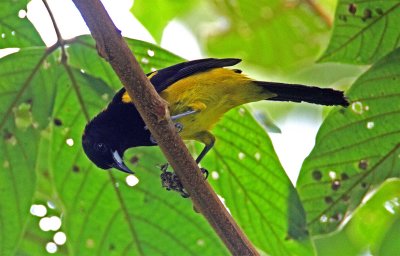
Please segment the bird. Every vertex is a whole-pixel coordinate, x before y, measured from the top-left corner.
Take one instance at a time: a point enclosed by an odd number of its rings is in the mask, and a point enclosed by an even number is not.
[[[240,105],[261,100],[298,102],[304,102],[322,105],[346,107],[350,104],[342,91],[298,84],[291,84],[253,80],[237,69],[231,68],[242,60],[235,58],[206,58],[179,63],[147,74],[148,78],[161,97],[167,101],[172,121],[176,123],[182,139],[199,141],[205,145],[195,161],[199,163],[212,148],[216,140],[211,131],[213,127],[224,114],[231,109]],[[121,88],[115,95],[107,107],[96,116],[86,125],[82,137],[82,146],[88,158],[98,167],[105,170],[113,168],[123,172],[133,174],[134,172],[127,167],[123,160],[124,152],[130,148],[142,146],[156,146],[157,144],[124,88]]]

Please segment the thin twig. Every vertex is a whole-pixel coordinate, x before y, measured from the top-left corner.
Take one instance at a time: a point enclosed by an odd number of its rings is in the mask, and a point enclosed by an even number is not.
[[[230,251],[235,255],[258,255],[258,253],[227,211],[215,193],[206,181],[196,163],[191,156],[170,119],[167,104],[157,93],[141,69],[137,61],[130,50],[99,0],[73,0],[84,19],[96,42],[98,53],[109,62],[125,87],[128,93],[162,151],[180,179],[183,185],[190,195],[196,209],[203,214]]]
[[[72,70],[67,61],[67,56],[65,48],[65,44],[67,44],[67,41],[66,41],[62,38],[61,33],[55,20],[53,13],[50,8],[47,2],[47,0],[42,0],[43,3],[50,17],[55,31],[57,36],[57,41],[55,45],[52,46],[56,48],[60,47],[62,52],[61,57],[61,63],[65,69],[70,80],[71,80],[71,84],[75,91],[80,105],[81,105],[82,110],[86,120],[89,121],[90,117],[84,103],[79,87]]]
[[[61,57],[61,61],[64,65],[67,61],[67,56],[66,52],[65,47],[64,48],[65,43],[61,35],[61,33],[58,27],[53,14],[47,2],[47,0],[42,0],[43,4],[44,4],[47,11],[51,19],[57,37],[57,41],[56,45],[60,46],[61,48],[62,53]]]
[[[326,11],[318,4],[313,0],[305,0],[306,3],[310,6],[313,11],[323,19],[329,28],[331,28],[333,24],[333,20],[332,19]]]

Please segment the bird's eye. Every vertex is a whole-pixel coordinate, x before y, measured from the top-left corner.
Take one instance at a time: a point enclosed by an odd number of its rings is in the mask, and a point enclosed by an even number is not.
[[[102,153],[106,152],[107,148],[107,146],[103,143],[97,143],[95,146],[97,151],[102,152]]]

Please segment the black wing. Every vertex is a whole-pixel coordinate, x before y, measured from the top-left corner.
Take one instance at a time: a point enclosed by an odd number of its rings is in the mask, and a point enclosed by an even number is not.
[[[230,58],[221,59],[209,58],[205,58],[207,59],[202,59],[185,62],[178,64],[156,71],[156,73],[150,80],[156,89],[157,92],[161,92],[167,88],[172,84],[184,78],[192,75],[199,72],[203,72],[214,68],[218,68],[235,65],[241,61],[240,59]]]

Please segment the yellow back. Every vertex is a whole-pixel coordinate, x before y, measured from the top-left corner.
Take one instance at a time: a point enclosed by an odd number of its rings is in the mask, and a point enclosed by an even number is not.
[[[171,115],[176,115],[191,110],[199,112],[182,118],[178,120],[184,127],[181,136],[185,139],[197,139],[196,134],[200,132],[210,130],[224,113],[237,106],[250,102],[266,99],[272,96],[270,93],[264,91],[262,87],[258,86],[250,79],[244,75],[225,68],[218,68],[199,73],[180,80],[170,86],[160,94],[169,104]]]

